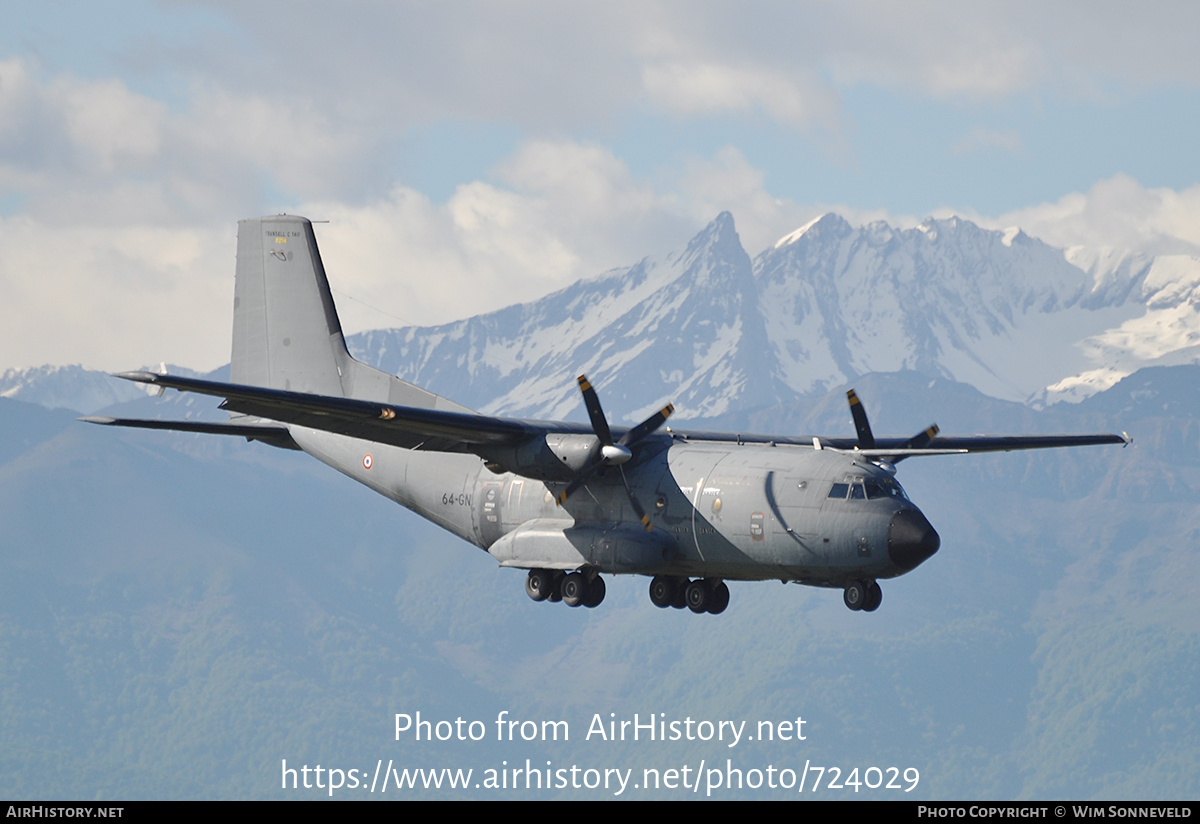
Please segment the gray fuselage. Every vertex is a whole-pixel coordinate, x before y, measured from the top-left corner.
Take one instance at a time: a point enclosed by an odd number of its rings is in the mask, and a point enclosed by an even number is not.
[[[560,508],[554,498],[563,484],[490,471],[477,456],[404,449],[294,426],[291,435],[306,452],[490,553],[504,566],[573,570],[588,566],[598,572],[753,580],[773,579],[839,587],[856,578],[890,578],[912,569],[937,549],[937,535],[887,471],[848,452],[797,446],[688,441],[679,435],[659,434],[643,442],[636,460],[622,467],[631,492],[651,516],[652,530],[644,530],[632,509],[617,466],[593,477]]]

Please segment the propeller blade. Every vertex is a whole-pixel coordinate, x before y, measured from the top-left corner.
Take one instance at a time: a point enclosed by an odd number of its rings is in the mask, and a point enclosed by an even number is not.
[[[909,439],[903,444],[902,449],[923,449],[928,446],[940,431],[936,423]],[[909,455],[898,455],[893,458],[892,463],[898,463]]]
[[[920,433],[914,436],[905,442],[904,448],[909,449],[920,449],[926,447],[940,431],[938,425],[935,423]]]
[[[649,518],[632,491],[627,480],[623,467],[619,467],[620,473],[632,508],[647,531],[652,531],[652,525]]]
[[[570,495],[577,491],[583,485],[589,473],[585,471],[577,476],[568,485],[556,498],[556,504],[561,507]]]
[[[670,416],[674,410],[673,404],[669,403],[644,421],[631,429],[620,439],[619,444],[625,446],[632,446],[659,428]]]
[[[847,392],[848,399],[858,438],[860,449],[875,449],[875,440],[871,430],[865,410],[855,391],[852,389]]]
[[[585,404],[593,430],[599,439],[602,445],[612,445],[613,441],[610,429],[601,407],[597,394],[585,375],[580,375],[577,379],[579,386],[584,398]]]

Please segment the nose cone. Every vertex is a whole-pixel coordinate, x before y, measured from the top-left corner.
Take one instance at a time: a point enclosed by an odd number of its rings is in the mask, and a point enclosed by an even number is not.
[[[888,532],[888,554],[893,563],[905,571],[909,571],[937,552],[940,546],[940,538],[933,527],[918,509],[905,509],[895,513],[890,522]]]

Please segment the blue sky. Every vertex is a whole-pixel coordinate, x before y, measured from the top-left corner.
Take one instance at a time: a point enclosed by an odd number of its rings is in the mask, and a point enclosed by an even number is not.
[[[0,369],[63,362],[116,370],[164,360],[207,369],[227,359],[235,224],[240,217],[287,210],[330,222],[318,232],[350,330],[407,322],[438,323],[539,296],[579,278],[677,247],[723,209],[731,211],[751,255],[822,211],[837,210],[854,223],[880,219],[908,225],[928,215],[961,214],[993,228],[1017,224],[1048,242],[1194,253],[1200,249],[1200,50],[1194,49],[1200,7],[1185,4],[1001,3],[317,3],[6,3],[0,49]]]

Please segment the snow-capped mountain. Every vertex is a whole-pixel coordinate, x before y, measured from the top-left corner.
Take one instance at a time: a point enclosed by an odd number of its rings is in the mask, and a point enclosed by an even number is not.
[[[1017,230],[989,231],[961,218],[933,220],[902,230],[881,221],[857,228],[829,213],[792,232],[752,260],[741,245],[732,216],[724,212],[680,250],[590,278],[535,301],[440,326],[377,330],[350,337],[351,351],[369,363],[483,412],[546,418],[583,417],[575,376],[589,373],[613,419],[638,420],[669,401],[675,403],[677,420],[712,418],[819,394],[869,373],[906,370],[965,383],[992,397],[1038,405],[1084,400],[1144,366],[1174,366],[1200,361],[1200,259],[1184,255],[1152,256],[1109,249],[1056,249]],[[76,367],[45,367],[0,375],[0,395],[87,412],[140,396],[140,389]]]
[[[0,397],[11,398],[53,409],[66,409],[89,414],[114,405],[137,400],[157,393],[141,385],[113,379],[110,375],[77,365],[61,366],[46,366],[6,370],[0,376]],[[142,368],[151,371],[167,371],[175,375],[190,377],[201,377],[200,372],[174,365],[160,364]]]
[[[1055,249],[1015,229],[991,232],[960,218],[927,221],[912,229],[896,229],[881,221],[856,229],[837,215],[826,214],[789,235],[751,261],[739,241],[730,215],[724,212],[679,252],[586,280],[540,300],[443,326],[370,332],[352,338],[351,347],[368,362],[486,412],[560,418],[581,409],[573,377],[586,371],[599,386],[607,408],[626,420],[637,419],[668,400],[675,401],[678,419],[704,418],[822,392],[867,373],[910,370],[967,383],[992,397],[1040,404],[1087,398],[1144,365],[1173,365],[1195,361],[1200,337],[1200,261],[1187,256],[1153,257],[1109,250]]]
[[[9,369],[0,374],[0,397],[8,397],[54,409],[60,408],[89,413],[115,404],[144,397],[146,393],[142,387],[122,381],[116,381],[104,373],[86,369],[78,365],[64,366],[45,366],[21,369]]]
[[[745,396],[765,404],[794,395],[776,377],[751,262],[739,241],[730,215],[724,212],[679,252],[580,282],[540,300],[439,327],[375,331],[352,337],[350,344],[358,356],[376,366],[486,412],[561,419],[582,408],[574,377],[585,372],[591,376],[609,413],[637,419],[673,400],[681,418],[707,417],[727,412]]]

